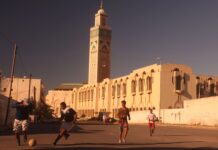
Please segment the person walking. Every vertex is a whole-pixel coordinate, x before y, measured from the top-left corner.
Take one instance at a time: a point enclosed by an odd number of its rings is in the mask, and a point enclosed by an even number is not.
[[[117,141],[121,144],[122,143],[126,143],[126,139],[129,129],[128,122],[128,118],[129,120],[131,119],[130,116],[129,110],[126,106],[126,102],[124,99],[122,102],[121,100],[122,107],[118,110],[118,114],[120,129],[119,137],[119,141]]]
[[[157,119],[156,115],[153,113],[153,109],[150,108],[149,111],[149,113],[147,117],[148,121],[148,125],[150,134],[151,137],[154,133],[155,129],[155,122]]]

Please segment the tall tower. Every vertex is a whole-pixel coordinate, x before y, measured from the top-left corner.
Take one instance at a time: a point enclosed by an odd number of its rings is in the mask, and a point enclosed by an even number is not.
[[[91,84],[97,83],[102,81],[102,80],[106,78],[110,78],[110,72],[111,66],[110,62],[111,54],[111,28],[108,24],[108,16],[105,12],[103,7],[103,3],[101,1],[101,5],[100,8],[96,14],[95,15],[95,23],[93,27],[91,27],[90,32],[90,38],[89,57],[89,72],[88,83]]]

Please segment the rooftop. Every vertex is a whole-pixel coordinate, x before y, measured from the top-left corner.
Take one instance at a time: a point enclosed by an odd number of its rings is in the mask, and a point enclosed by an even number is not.
[[[54,88],[54,90],[73,90],[74,88],[78,89],[79,88],[84,85],[81,83],[61,83],[61,84]]]

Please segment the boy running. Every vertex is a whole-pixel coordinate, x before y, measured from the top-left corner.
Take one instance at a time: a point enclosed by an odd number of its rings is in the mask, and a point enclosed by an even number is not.
[[[153,132],[154,134],[155,126],[155,122],[157,118],[155,114],[154,114],[152,109],[150,107],[149,111],[150,109],[150,113],[149,113],[147,118],[148,120],[148,125],[150,132],[150,136],[152,136]]]
[[[32,105],[26,100],[22,100],[18,102],[17,102],[13,104],[12,103],[12,108],[16,108],[16,115],[13,126],[13,130],[15,133],[16,138],[18,146],[22,145],[20,143],[20,135],[23,131],[24,137],[24,143],[28,142],[27,141],[27,138],[28,124],[29,115],[32,109]]]
[[[126,138],[128,131],[129,130],[127,116],[130,121],[130,117],[129,110],[126,106],[126,102],[124,99],[122,102],[121,100],[122,107],[118,110],[118,114],[120,127],[119,142],[120,143],[126,143]]]
[[[60,104],[61,112],[61,117],[59,121],[61,121],[62,122],[59,133],[54,142],[53,141],[53,145],[56,145],[59,140],[64,136],[66,140],[67,140],[70,135],[69,134],[70,131],[73,127],[76,121],[77,116],[75,111],[71,108],[66,106],[66,104],[67,103],[63,102]]]

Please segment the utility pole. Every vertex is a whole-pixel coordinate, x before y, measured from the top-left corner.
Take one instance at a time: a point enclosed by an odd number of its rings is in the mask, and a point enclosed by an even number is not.
[[[11,71],[11,75],[10,79],[11,77],[10,84],[10,88],[8,100],[6,112],[5,120],[4,125],[7,126],[8,117],[9,115],[10,105],[12,90],[13,81],[15,66],[16,59],[17,49],[18,49],[16,43],[14,43],[13,55],[13,59]]]
[[[30,74],[29,78],[29,82],[28,95],[28,101],[30,101],[30,96],[31,92],[30,94],[31,90],[31,85],[32,75]]]

